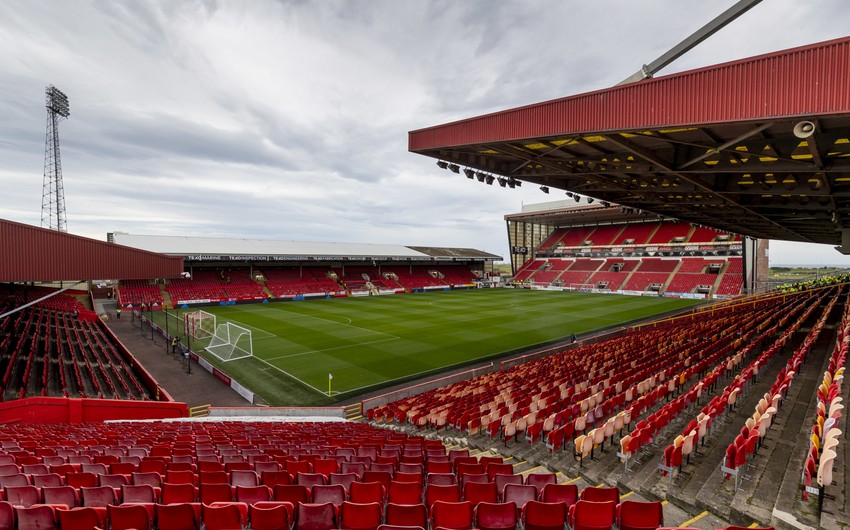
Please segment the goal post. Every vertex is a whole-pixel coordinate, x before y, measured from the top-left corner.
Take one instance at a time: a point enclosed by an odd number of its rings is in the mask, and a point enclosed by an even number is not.
[[[184,313],[183,317],[185,334],[192,337],[197,340],[207,338],[213,336],[217,329],[217,321],[214,314],[201,310]]]
[[[217,358],[225,362],[251,357],[253,353],[252,331],[231,322],[227,322],[217,326],[208,346],[205,349]]]

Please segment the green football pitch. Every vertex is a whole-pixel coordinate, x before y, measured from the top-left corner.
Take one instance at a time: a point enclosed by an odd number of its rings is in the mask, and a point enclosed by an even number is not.
[[[203,350],[206,341],[192,341],[192,349],[273,405],[321,405],[387,385],[554,341],[568,336],[608,327],[693,305],[695,300],[504,289],[482,289],[389,296],[209,307],[203,309],[215,315],[219,325],[229,321],[252,331],[253,357],[223,362]],[[169,329],[173,332],[185,311],[169,311]],[[164,315],[157,315],[159,325],[164,325]],[[333,377],[329,395],[329,373]]]

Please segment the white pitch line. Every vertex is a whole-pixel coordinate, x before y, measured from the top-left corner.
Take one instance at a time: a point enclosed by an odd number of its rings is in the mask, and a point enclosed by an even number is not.
[[[223,320],[226,320],[247,328],[250,328],[259,332],[265,336],[257,337],[257,339],[273,338],[278,336],[261,329],[231,318],[222,317]]]
[[[397,339],[401,338],[394,335],[357,326],[351,324],[351,318],[344,317],[350,322],[346,324],[340,322],[311,315],[302,314],[284,309],[280,309],[262,308],[268,312],[285,312],[299,317],[310,318],[322,321],[363,331],[374,334],[378,334]]]
[[[268,359],[268,361],[272,361],[304,355],[316,353],[321,353],[334,350],[349,348],[354,348],[367,345],[392,341],[401,339],[398,336],[393,338],[382,339],[373,341],[363,342],[318,350],[313,350],[297,353],[284,355]]]
[[[353,392],[372,387],[381,384],[394,381],[395,380],[403,378],[414,378],[419,375],[430,373],[440,370],[450,369],[456,366],[469,362],[470,361],[463,361],[451,365],[447,365],[411,374],[405,374],[391,380],[386,380],[382,382],[378,382],[373,384],[345,390],[345,392]],[[493,362],[490,362],[490,367],[493,367]],[[479,369],[488,367],[486,365],[479,368]]]
[[[306,382],[298,378],[276,366],[275,366],[260,358],[255,356],[253,358],[262,362],[272,368],[286,375],[312,389],[318,393],[323,395],[327,395],[326,393],[320,390]]]

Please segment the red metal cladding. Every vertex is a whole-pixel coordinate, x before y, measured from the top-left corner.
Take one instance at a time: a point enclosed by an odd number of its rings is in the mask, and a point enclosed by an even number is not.
[[[178,277],[183,271],[182,259],[69,234],[0,219],[0,282],[33,281],[60,281],[106,279],[160,278]]]
[[[850,37],[839,39],[597,91],[522,107],[410,132],[409,151],[417,151],[482,143],[600,132],[683,126],[787,117],[850,114]]]

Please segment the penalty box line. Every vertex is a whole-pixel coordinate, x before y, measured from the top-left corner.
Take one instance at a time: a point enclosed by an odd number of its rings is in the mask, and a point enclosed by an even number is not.
[[[272,364],[263,359],[256,356],[250,357],[261,362],[291,378],[297,381],[318,393],[323,395],[327,395],[326,393],[320,390],[299,378]]]
[[[339,322],[332,320],[311,315],[302,314],[284,309],[261,308],[265,312],[276,312],[274,313],[282,312],[297,316],[297,317],[310,318],[337,325],[347,327],[364,331],[368,333],[389,337],[394,340],[396,339],[400,339],[400,337],[387,333],[377,331],[367,328],[356,326],[351,323],[351,319],[347,317],[344,317],[350,322],[346,323]]]
[[[371,341],[363,342],[318,350],[313,350],[279,356],[268,359],[268,361],[273,361],[305,355],[317,353],[321,353],[335,350],[358,347],[368,345],[400,340],[399,336],[383,339]]]

